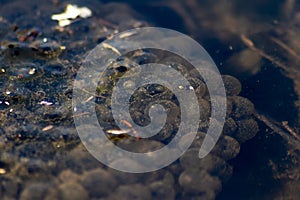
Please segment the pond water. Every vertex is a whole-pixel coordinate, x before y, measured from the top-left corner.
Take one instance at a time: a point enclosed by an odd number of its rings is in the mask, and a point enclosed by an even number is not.
[[[257,0],[249,2],[221,0],[138,1],[78,0],[65,1],[57,0],[46,1],[12,0],[1,0],[0,5],[0,199],[179,199],[297,199],[300,195],[300,68],[300,4],[294,0]],[[227,114],[222,136],[211,153],[203,159],[198,159],[198,152],[209,125],[211,101],[204,79],[186,61],[173,54],[151,49],[139,50],[122,56],[104,71],[105,78],[92,80],[98,84],[95,90],[78,89],[83,95],[77,104],[83,107],[90,102],[94,102],[97,118],[111,143],[105,144],[108,150],[107,157],[109,161],[111,145],[135,152],[146,152],[160,149],[174,138],[179,128],[181,111],[179,101],[172,91],[158,84],[148,84],[135,91],[130,99],[130,116],[136,124],[144,126],[150,123],[149,111],[154,104],[161,104],[167,112],[166,123],[158,134],[148,139],[139,139],[139,133],[132,126],[128,119],[121,120],[126,128],[120,132],[111,111],[111,101],[113,88],[123,75],[129,71],[129,78],[139,76],[138,66],[146,63],[159,63],[166,64],[179,71],[188,80],[197,96],[201,115],[196,139],[185,154],[169,166],[153,172],[137,174],[124,173],[110,168],[96,160],[86,149],[76,130],[86,130],[90,144],[97,144],[97,127],[87,123],[75,128],[74,119],[83,120],[90,115],[90,111],[75,113],[72,104],[74,80],[79,69],[87,64],[85,59],[89,52],[102,42],[113,38],[114,34],[131,29],[149,26],[169,28],[185,34],[198,41],[211,56],[222,75],[227,95]],[[66,26],[59,26],[58,21],[50,19],[53,14],[64,13],[67,3],[92,10],[91,16],[67,17]],[[135,168],[150,161],[139,163],[121,157],[114,164]],[[116,54],[124,47],[105,45]],[[131,88],[133,83],[129,79],[123,87]],[[180,145],[185,145],[188,137],[180,139]],[[122,37],[136,37],[129,34]]]

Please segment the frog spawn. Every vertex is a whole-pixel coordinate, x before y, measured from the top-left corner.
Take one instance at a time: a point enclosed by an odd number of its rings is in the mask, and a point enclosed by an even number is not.
[[[233,171],[231,166],[225,161],[227,161],[237,156],[240,150],[240,145],[244,142],[254,137],[258,130],[258,126],[253,116],[254,108],[252,103],[243,97],[237,96],[241,90],[241,86],[238,80],[230,76],[222,76],[228,97],[230,106],[227,106],[227,115],[225,125],[223,129],[223,134],[210,154],[206,157],[200,160],[196,159],[198,155],[200,146],[206,134],[201,131],[205,131],[207,125],[201,126],[197,136],[190,148],[180,159],[180,164],[183,169],[179,176],[178,183],[180,186],[186,193],[183,194],[182,199],[190,199],[192,194],[195,198],[200,196],[205,199],[214,199],[221,190],[221,184],[229,180]],[[180,141],[185,143],[185,137]],[[206,105],[202,103],[201,105]]]
[[[210,117],[210,100],[207,89],[202,79],[193,76],[189,79],[192,85],[194,91],[198,91],[198,98],[201,114],[198,133],[193,143],[190,148],[179,160],[179,162],[175,163],[168,167],[173,173],[174,177],[177,177],[174,185],[181,188],[182,192],[175,194],[182,199],[190,199],[192,195],[195,198],[213,199],[221,190],[223,183],[229,180],[233,171],[232,167],[226,162],[236,157],[240,150],[240,145],[244,142],[254,137],[258,131],[258,125],[254,119],[254,105],[246,98],[238,96],[241,90],[241,84],[236,78],[226,75],[222,76],[226,90],[227,98],[227,114],[222,136],[218,141],[211,153],[203,159],[198,159],[198,154],[205,135]],[[153,103],[163,105],[166,110],[169,119],[161,131],[149,140],[152,142],[142,141],[138,141],[118,140],[117,145],[127,150],[134,152],[145,152],[159,149],[170,141],[177,130],[177,126],[180,121],[180,111],[178,103],[173,93],[166,88],[160,85],[155,84],[141,87],[135,91],[130,100],[130,105],[131,115],[136,124],[143,125],[150,123],[150,119],[147,115],[149,109]],[[180,140],[182,147],[191,135],[187,134]],[[137,163],[132,160],[128,160],[128,164],[139,165],[143,163]],[[122,164],[127,160],[121,160]],[[191,74],[183,70],[184,73]],[[99,114],[99,119],[101,122],[101,117]],[[190,89],[184,87],[181,89]],[[148,163],[145,160],[143,164]],[[112,117],[109,121],[113,121]]]
[[[88,192],[90,198],[95,198],[116,199],[121,197],[124,199],[138,198],[155,199],[160,199],[166,197],[166,199],[175,199],[175,197],[181,199],[199,198],[203,199],[214,199],[221,190],[222,184],[229,180],[233,171],[232,167],[228,163],[227,161],[237,156],[239,152],[241,143],[247,140],[254,136],[257,129],[257,123],[252,121],[253,117],[250,111],[252,107],[248,108],[249,102],[244,99],[240,100],[242,97],[236,96],[238,92],[228,91],[236,94],[228,98],[238,98],[234,106],[228,106],[228,114],[223,134],[210,154],[203,159],[198,159],[199,149],[206,134],[200,130],[189,150],[176,162],[164,169],[146,174],[126,174],[110,169],[105,170],[100,168],[94,169],[90,169],[96,162],[82,147],[73,149],[74,154],[78,155],[76,162],[72,162],[72,166],[71,170],[76,171],[76,176],[79,176],[79,180],[85,180],[82,184]],[[149,141],[137,141],[137,145],[133,145],[126,139],[121,139],[118,143],[119,146],[128,150],[138,152],[143,152],[160,148],[165,145],[163,143],[155,140]],[[153,97],[153,89],[159,91],[156,95],[163,95],[160,97],[165,97],[165,101],[172,96],[169,91],[165,90],[161,91],[161,87],[156,88],[154,85],[152,88],[146,87],[140,90],[146,94]],[[136,167],[142,164],[128,159],[120,159],[119,162],[126,165]],[[98,183],[107,189],[104,190],[100,189],[91,190],[93,184]],[[236,109],[235,106],[240,110],[245,108],[244,116],[235,116]],[[253,131],[250,138],[248,131],[244,126],[249,126]],[[90,171],[92,175],[86,176],[84,171]],[[180,142],[184,145],[186,137],[183,137]],[[232,79],[236,82],[235,78],[227,76],[225,77]],[[133,95],[137,98],[139,93]],[[163,128],[170,130],[169,126]],[[83,162],[90,164],[82,165]],[[203,130],[207,127],[203,126]],[[99,173],[99,177],[95,174]],[[181,188],[176,190],[173,188]],[[173,105],[177,106],[174,102]],[[160,136],[160,139],[164,138]]]

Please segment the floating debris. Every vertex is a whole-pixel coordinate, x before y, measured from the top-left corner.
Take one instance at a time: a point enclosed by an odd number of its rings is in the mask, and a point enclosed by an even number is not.
[[[68,4],[66,7],[66,11],[60,14],[55,14],[51,16],[52,21],[53,20],[57,20],[59,24],[60,27],[64,27],[70,25],[73,21],[75,19],[79,17],[83,18],[87,18],[92,16],[92,12],[89,8],[85,7],[81,7],[80,9],[77,5]]]
[[[118,129],[111,129],[106,131],[106,133],[111,135],[114,136],[122,135],[126,135],[131,132],[132,132],[137,140],[141,139],[140,138],[139,134],[137,132],[131,123],[124,119],[123,120],[122,118],[121,123],[127,126],[129,128],[127,129],[122,130]],[[113,139],[112,137],[111,139]]]
[[[52,102],[42,101],[40,103],[41,105],[45,105],[50,106],[48,105],[53,105],[53,103]]]
[[[19,42],[25,42],[29,40],[30,41],[34,41],[37,37],[38,36],[42,33],[41,32],[38,28],[32,28],[34,29],[26,30],[18,31],[18,37],[17,35]]]
[[[88,112],[82,112],[84,113],[79,113],[72,116],[73,117],[79,117],[91,114]],[[77,108],[75,111],[76,106],[74,109],[74,112],[78,111],[77,110]]]
[[[37,69],[33,68],[31,69],[30,69],[28,73],[30,74],[28,75],[32,75],[35,74],[36,70]]]
[[[127,138],[128,139],[130,137],[129,134],[131,131],[131,129],[119,130],[121,129],[109,129],[111,130],[107,130],[106,133],[108,134],[107,136],[109,140],[114,141],[120,141]]]
[[[83,103],[87,103],[93,99],[94,97],[95,96],[90,96],[90,97],[83,101]]]
[[[132,130],[128,129],[124,130],[114,129],[109,130],[105,131],[109,134],[116,135],[127,134]]]
[[[52,125],[50,125],[45,127],[41,130],[45,132],[50,130],[55,127]]]
[[[102,45],[103,47],[111,50],[116,53],[116,54],[121,55],[120,51],[118,49],[107,43],[103,42]]]
[[[179,84],[178,89],[183,90],[184,88],[184,86],[180,85]]]
[[[120,34],[119,37],[120,38],[122,39],[125,38],[132,36],[138,33],[136,32],[127,32]]]
[[[140,138],[139,134],[137,132],[131,123],[124,119],[122,119],[121,122],[122,123],[126,125],[131,131],[135,136],[138,141]]]
[[[0,168],[0,175],[6,174],[6,170],[2,168]]]

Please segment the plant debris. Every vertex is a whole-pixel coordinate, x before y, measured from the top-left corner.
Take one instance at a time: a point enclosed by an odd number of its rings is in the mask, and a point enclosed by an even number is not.
[[[87,18],[92,16],[92,12],[89,8],[85,7],[80,7],[80,8],[76,5],[68,4],[66,7],[66,8],[65,12],[58,14],[56,14],[52,15],[51,19],[53,20],[57,20],[59,24],[60,27],[64,27],[70,25],[75,19],[79,17],[82,18]]]

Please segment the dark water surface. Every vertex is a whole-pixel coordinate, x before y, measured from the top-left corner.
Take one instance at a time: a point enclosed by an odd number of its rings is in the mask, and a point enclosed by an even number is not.
[[[236,0],[199,1],[193,0],[183,1],[149,1],[106,1],[86,0],[62,1],[58,0],[44,1],[15,0],[11,1],[1,0],[0,6],[0,199],[221,199],[300,199],[300,181],[300,102],[300,4],[294,0],[268,0],[247,2]],[[155,26],[173,29],[188,35],[196,40],[208,51],[222,74],[228,75],[223,77],[227,91],[229,106],[223,134],[213,152],[205,160],[197,160],[197,153],[207,127],[210,114],[210,99],[207,92],[202,93],[204,81],[191,71],[182,68],[184,64],[173,63],[178,60],[170,55],[155,55],[155,52],[143,51],[123,59],[107,72],[110,78],[104,79],[97,88],[96,108],[98,120],[105,130],[117,128],[110,110],[111,89],[121,74],[130,69],[132,62],[139,63],[157,61],[170,64],[182,74],[191,76],[190,80],[198,90],[199,102],[203,116],[198,133],[198,140],[194,142],[190,150],[172,165],[158,171],[144,174],[129,174],[116,171],[104,166],[90,155],[80,141],[73,123],[72,100],[73,80],[85,57],[90,50],[117,32],[144,26]],[[139,141],[126,135],[122,137],[109,137],[116,145],[136,151],[145,151],[159,148],[169,142],[178,128],[179,115],[178,102],[171,91],[156,85],[149,85],[138,90],[131,99],[133,119],[139,124],[146,125],[151,119],[145,114],[154,100],[163,104],[170,110],[171,117],[159,134],[150,141]],[[92,17],[84,19],[78,18],[66,27],[57,27],[57,21],[51,20],[51,15],[63,12],[67,3],[89,7],[92,11]],[[119,160],[129,166],[139,164],[126,160]],[[87,130],[96,132],[95,127],[87,126]]]

